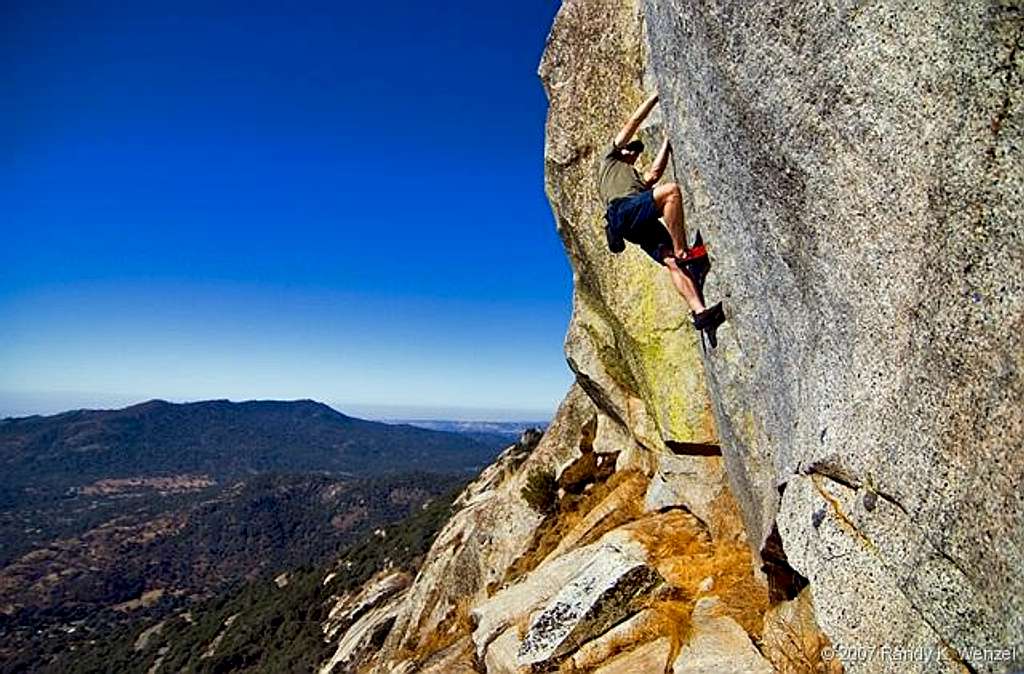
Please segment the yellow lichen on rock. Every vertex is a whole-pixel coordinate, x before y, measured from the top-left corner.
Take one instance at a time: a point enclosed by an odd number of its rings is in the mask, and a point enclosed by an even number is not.
[[[663,449],[665,442],[716,443],[717,438],[695,334],[689,324],[689,310],[673,288],[665,270],[632,245],[620,255],[611,255],[605,242],[603,206],[596,190],[596,168],[599,155],[646,93],[639,7],[633,2],[573,0],[564,3],[555,22],[540,69],[550,102],[545,150],[546,186],[560,234],[575,272],[574,312],[566,340],[566,354],[582,385],[606,412],[622,420],[640,443],[652,449]],[[660,134],[656,115],[641,133],[651,141]]]

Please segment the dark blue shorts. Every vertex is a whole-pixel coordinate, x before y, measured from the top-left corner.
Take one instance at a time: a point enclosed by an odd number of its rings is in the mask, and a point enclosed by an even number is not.
[[[667,255],[672,255],[673,243],[667,228],[659,221],[659,213],[651,189],[634,195],[613,200],[608,207],[606,216],[610,227],[618,236],[639,246],[653,259],[660,264],[664,264],[662,258]]]

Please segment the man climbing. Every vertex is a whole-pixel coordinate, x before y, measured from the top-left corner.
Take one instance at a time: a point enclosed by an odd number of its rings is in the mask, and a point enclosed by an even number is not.
[[[674,285],[691,309],[694,327],[707,337],[713,348],[717,345],[716,330],[725,319],[721,303],[709,308],[705,307],[702,294],[703,279],[708,267],[699,233],[693,249],[688,248],[681,190],[676,183],[656,184],[666,169],[671,150],[667,138],[663,143],[649,171],[642,177],[633,166],[645,147],[641,140],[630,140],[659,99],[655,93],[637,109],[605,150],[598,173],[599,192],[606,206],[606,233],[609,249],[616,254],[625,249],[624,239],[638,245],[653,259],[667,268]]]

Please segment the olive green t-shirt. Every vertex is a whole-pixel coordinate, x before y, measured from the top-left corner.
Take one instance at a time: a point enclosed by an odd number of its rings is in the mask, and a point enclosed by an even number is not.
[[[607,205],[616,198],[631,196],[650,189],[633,166],[619,159],[614,142],[607,145],[599,168],[598,178],[600,195]]]

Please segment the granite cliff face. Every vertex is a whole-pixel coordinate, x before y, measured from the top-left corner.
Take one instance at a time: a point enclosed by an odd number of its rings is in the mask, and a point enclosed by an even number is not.
[[[574,274],[574,310],[564,349],[577,381],[542,440],[523,438],[472,484],[414,580],[381,577],[373,605],[347,631],[334,626],[340,654],[322,671],[441,672],[595,671],[600,672],[1008,672],[1024,667],[1024,411],[1024,310],[1022,119],[1024,9],[1013,3],[718,2],[713,0],[565,0],[555,21],[539,71],[550,101],[545,152],[547,191]],[[705,294],[725,301],[728,317],[717,350],[703,354],[666,274],[634,247],[615,257],[607,251],[595,181],[597,155],[638,103],[655,89],[662,102],[640,133],[651,144],[667,134],[674,146],[673,174],[684,190],[689,227],[702,230],[713,264]],[[532,473],[550,467],[558,480],[558,503],[544,515],[531,510],[521,494]],[[338,612],[343,615],[364,598],[341,597]]]
[[[1024,395],[1024,246],[1021,239],[1024,166],[1021,161],[1024,16],[1019,2],[838,3],[650,0],[644,5],[653,71],[693,218],[709,239],[715,266],[707,294],[726,298],[730,319],[719,350],[704,361],[728,472],[756,551],[777,527],[790,564],[810,581],[819,621],[827,634],[841,646],[921,648],[937,661],[903,666],[900,671],[1006,671],[1011,664],[979,657],[976,650],[1017,648],[1015,668],[1024,664],[1024,454]],[[850,661],[850,671],[883,671],[893,663]]]

